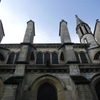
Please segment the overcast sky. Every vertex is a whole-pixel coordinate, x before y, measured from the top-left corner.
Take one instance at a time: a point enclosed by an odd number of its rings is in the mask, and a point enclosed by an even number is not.
[[[60,43],[59,30],[59,22],[63,19],[68,22],[68,27],[70,34],[72,42],[76,42],[75,43],[79,42],[79,39],[75,29],[76,27],[76,22],[75,15],[76,13],[79,17],[80,18],[90,26],[92,30],[92,32],[94,31],[94,27],[95,25],[96,19],[100,19],[100,0],[1,0],[0,7],[0,18],[2,21],[4,29],[5,35],[2,41],[2,43],[19,43],[23,42],[23,40],[27,24],[27,21],[32,20],[35,22],[35,32],[34,43]]]

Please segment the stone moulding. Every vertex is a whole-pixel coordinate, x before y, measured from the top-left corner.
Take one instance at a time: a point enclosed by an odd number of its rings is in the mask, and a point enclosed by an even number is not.
[[[30,90],[32,86],[34,83],[35,82],[40,79],[44,77],[49,77],[47,76],[52,77],[58,80],[62,85],[65,90],[67,90],[65,83],[60,79],[57,77],[49,74],[45,74],[45,75],[40,76],[34,79],[30,84],[28,88]]]

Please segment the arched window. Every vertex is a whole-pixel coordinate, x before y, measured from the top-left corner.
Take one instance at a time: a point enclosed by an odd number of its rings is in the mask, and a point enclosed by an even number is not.
[[[13,64],[14,63],[15,53],[11,53],[8,59],[7,64]]]
[[[43,54],[42,53],[38,53],[37,55],[36,64],[43,64]]]
[[[55,88],[55,86],[54,88],[51,84],[47,83],[44,83],[46,84],[41,85],[38,90],[37,100],[57,100],[57,92]]]
[[[88,63],[86,56],[84,53],[80,53],[80,56],[82,63]]]
[[[53,53],[52,56],[52,64],[58,64],[58,55],[55,53]]]
[[[100,60],[100,51],[99,51],[95,54],[94,59],[95,60]]]
[[[17,63],[19,55],[19,53],[17,53],[16,56],[15,63]]]
[[[44,56],[44,62],[45,64],[50,63],[50,54],[48,53],[47,52]]]
[[[99,100],[100,100],[100,82],[98,82],[95,87],[96,92],[98,99]]]
[[[78,63],[80,63],[80,61],[77,53],[75,51],[76,58]]]
[[[0,53],[0,60],[3,61],[5,60],[4,56]]]
[[[64,61],[64,55],[62,51],[60,55],[60,60]]]

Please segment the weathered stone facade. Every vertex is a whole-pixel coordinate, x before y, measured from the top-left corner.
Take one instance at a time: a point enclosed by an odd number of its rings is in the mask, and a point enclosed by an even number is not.
[[[84,22],[76,16],[77,23],[76,30],[77,34],[79,35],[80,41],[82,43],[72,43],[71,41],[69,32],[67,27],[67,23],[63,19],[60,23],[59,36],[60,34],[61,39],[61,43],[49,43],[39,44],[33,43],[33,41],[35,34],[35,27],[34,22],[30,20],[30,21],[27,22],[27,26],[23,43],[19,44],[0,44],[0,100],[100,100],[100,47],[100,43],[97,41],[92,33],[90,28],[88,24]],[[4,33],[2,23],[0,20],[0,40],[2,40]],[[97,25],[100,21],[96,22],[95,31],[96,38],[99,33],[100,33],[100,29],[99,25]]]

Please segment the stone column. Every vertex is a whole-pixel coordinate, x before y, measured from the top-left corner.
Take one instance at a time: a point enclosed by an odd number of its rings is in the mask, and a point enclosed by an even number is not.
[[[67,26],[67,22],[63,20],[60,22],[60,23],[59,36],[61,37],[61,41],[62,45],[64,43],[70,43],[71,41],[69,33]]]
[[[34,22],[31,20],[27,22],[27,26],[24,38],[23,42],[26,43],[33,43],[34,35],[35,37],[35,29]]]

